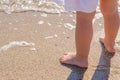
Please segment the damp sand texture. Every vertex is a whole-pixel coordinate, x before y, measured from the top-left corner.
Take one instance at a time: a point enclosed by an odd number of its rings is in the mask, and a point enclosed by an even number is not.
[[[73,12],[62,12],[58,9],[63,9],[61,8],[56,7],[53,9],[60,11],[60,13],[56,13],[45,12],[48,10],[38,12],[32,11],[23,12],[15,13],[14,11],[9,13],[8,8],[8,13],[6,12],[0,12],[0,66],[0,80],[48,80],[46,79],[55,80],[77,80],[81,79],[86,80],[119,80],[120,74],[120,57],[119,59],[120,53],[120,31],[119,33],[116,41],[117,51],[115,55],[112,55],[104,54],[104,49],[101,45],[98,40],[98,36],[103,35],[103,19],[98,9],[96,16],[94,20],[94,35],[93,39],[90,53],[89,58],[89,67],[87,70],[81,69],[77,67],[71,66],[66,65],[66,66],[60,64],[59,62],[59,58],[64,52],[69,51],[75,51],[75,43],[74,39],[75,27],[75,13]],[[47,4],[46,2],[44,5]]]

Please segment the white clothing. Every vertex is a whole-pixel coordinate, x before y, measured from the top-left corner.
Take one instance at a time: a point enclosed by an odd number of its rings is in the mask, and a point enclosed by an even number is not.
[[[71,10],[84,12],[88,13],[93,12],[95,11],[98,4],[98,0],[56,0],[54,1],[58,3],[56,4],[64,4],[66,12],[67,11],[71,11]]]

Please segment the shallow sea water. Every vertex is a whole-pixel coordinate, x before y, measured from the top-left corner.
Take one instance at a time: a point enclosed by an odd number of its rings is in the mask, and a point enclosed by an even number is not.
[[[3,11],[9,14],[11,14],[11,12],[20,12],[32,10],[33,11],[41,11],[49,13],[58,13],[65,12],[64,9],[64,7],[62,5],[60,6],[57,5],[54,0],[0,0],[0,11]],[[100,12],[99,7],[97,8],[97,12]],[[119,10],[120,12],[120,8],[119,6]],[[120,1],[117,2],[120,3]]]
[[[63,6],[59,6],[54,2],[50,0],[0,0],[0,11],[4,11],[6,13],[11,14],[12,12],[16,12],[31,11],[40,11],[50,13],[60,13],[64,11]]]

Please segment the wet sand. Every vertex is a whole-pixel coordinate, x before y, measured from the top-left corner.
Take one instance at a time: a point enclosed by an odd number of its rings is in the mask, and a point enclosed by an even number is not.
[[[18,13],[6,14],[2,12],[0,14],[0,66],[0,80],[81,80],[79,79],[86,80],[119,80],[120,74],[120,46],[120,32],[119,34],[116,42],[118,47],[117,51],[115,55],[110,55],[105,53],[105,51],[104,46],[99,43],[98,39],[100,35],[103,35],[103,18],[100,18],[94,21],[94,35],[93,40],[91,45],[91,49],[89,57],[89,67],[87,70],[76,67],[77,66],[61,65],[59,62],[59,58],[64,52],[68,51],[72,52],[75,51],[75,43],[74,36],[75,28],[74,30],[75,20],[75,14],[71,12],[69,13],[55,14],[51,14],[40,12],[32,12],[28,11],[30,12]],[[70,28],[67,27],[72,27]]]

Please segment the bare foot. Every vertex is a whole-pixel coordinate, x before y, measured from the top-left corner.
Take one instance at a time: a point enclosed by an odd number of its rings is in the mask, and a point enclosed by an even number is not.
[[[105,47],[109,53],[115,53],[114,43],[113,45],[106,44],[108,43],[104,41],[104,38],[100,37],[99,39],[105,46]]]
[[[86,59],[87,60],[83,59],[77,59],[76,57],[76,53],[73,53],[68,52],[64,53],[65,54],[61,57],[60,58],[60,62],[66,64],[74,65],[79,67],[86,68],[88,67],[88,60]]]

